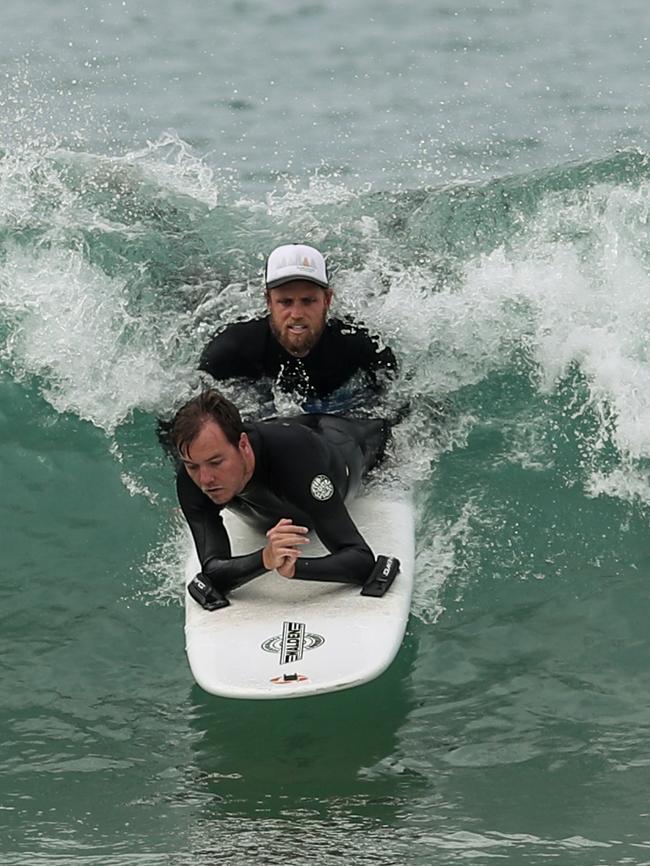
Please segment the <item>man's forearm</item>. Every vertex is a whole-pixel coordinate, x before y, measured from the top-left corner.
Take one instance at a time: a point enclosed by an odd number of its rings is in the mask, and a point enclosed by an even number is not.
[[[227,593],[263,574],[266,570],[262,560],[262,549],[256,552],[240,556],[223,559],[212,557],[202,563],[202,572],[204,577],[208,578],[212,585],[222,593]]]
[[[303,580],[328,581],[362,585],[371,573],[375,561],[372,553],[368,547],[347,547],[333,554],[321,557],[301,557],[296,561],[295,578]]]

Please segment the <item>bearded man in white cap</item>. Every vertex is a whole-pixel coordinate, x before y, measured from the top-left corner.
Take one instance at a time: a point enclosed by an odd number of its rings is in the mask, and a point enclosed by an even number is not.
[[[291,396],[303,412],[335,412],[376,401],[383,389],[386,377],[390,377],[396,369],[396,360],[390,348],[384,347],[363,327],[328,317],[332,296],[325,260],[319,250],[304,244],[287,244],[275,248],[267,258],[265,273],[267,315],[260,319],[230,324],[204,348],[199,366],[217,380],[241,378],[270,385],[271,393],[276,390]]]

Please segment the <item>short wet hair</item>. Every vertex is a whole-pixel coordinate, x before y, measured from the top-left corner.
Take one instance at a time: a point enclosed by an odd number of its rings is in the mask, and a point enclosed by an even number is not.
[[[244,431],[243,424],[239,411],[231,402],[215,389],[207,389],[186,403],[177,413],[172,423],[172,440],[179,453],[186,451],[199,434],[205,423],[211,421],[216,422],[223,432],[228,442],[237,447]]]

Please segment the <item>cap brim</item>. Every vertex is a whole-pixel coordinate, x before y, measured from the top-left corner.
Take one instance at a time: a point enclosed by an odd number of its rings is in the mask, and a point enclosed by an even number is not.
[[[329,284],[311,276],[300,274],[294,274],[281,277],[266,283],[266,289],[269,290],[291,282],[303,281],[310,282],[324,289],[330,289]]]

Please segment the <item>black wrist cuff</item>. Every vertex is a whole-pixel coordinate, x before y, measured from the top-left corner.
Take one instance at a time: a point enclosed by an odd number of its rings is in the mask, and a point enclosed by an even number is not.
[[[394,557],[378,556],[372,572],[364,584],[360,594],[366,596],[381,597],[385,594],[392,584],[400,569],[400,563],[398,559]]]
[[[199,573],[188,583],[187,588],[189,594],[200,606],[209,611],[214,611],[229,606],[230,602],[223,594],[213,587],[209,580]]]

